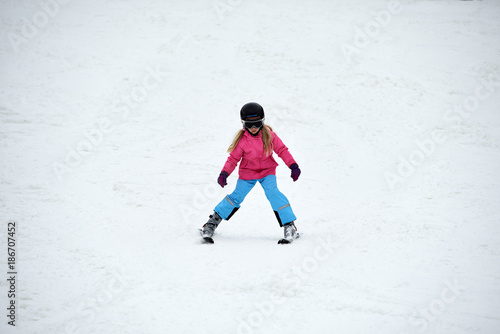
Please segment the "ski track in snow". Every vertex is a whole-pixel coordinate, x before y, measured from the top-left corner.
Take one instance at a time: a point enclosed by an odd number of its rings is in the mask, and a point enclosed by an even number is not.
[[[500,42],[500,4],[496,1],[293,1],[285,2],[243,1],[60,1],[48,16],[43,8],[49,1],[0,2],[1,41],[0,46],[0,175],[1,269],[7,274],[7,222],[17,222],[17,328],[7,325],[7,280],[0,279],[1,333],[384,333],[496,333],[500,327],[500,254],[499,199],[500,135]],[[289,246],[275,245],[282,233],[260,186],[256,186],[236,215],[217,229],[214,245],[201,245],[197,229],[205,223],[214,206],[236,186],[236,171],[223,190],[214,182],[227,157],[226,149],[239,127],[238,109],[249,100],[263,104],[267,119],[289,148],[303,171],[298,182],[291,182],[288,169],[278,159],[278,185],[291,201],[302,237]],[[359,45],[359,33],[376,22],[376,14],[389,10],[392,3],[399,10]],[[357,48],[350,55],[342,51],[346,44]],[[398,179],[392,188],[388,173]]]

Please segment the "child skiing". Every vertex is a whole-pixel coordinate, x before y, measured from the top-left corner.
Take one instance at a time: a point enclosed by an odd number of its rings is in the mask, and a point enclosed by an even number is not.
[[[205,243],[213,243],[213,234],[221,221],[230,219],[240,207],[241,203],[257,182],[261,184],[276,216],[280,226],[284,228],[284,238],[278,241],[279,244],[288,244],[298,237],[297,230],[294,223],[296,219],[288,200],[277,188],[276,173],[277,164],[272,155],[274,151],[286,164],[291,170],[291,178],[296,182],[301,172],[298,165],[281,140],[272,130],[270,126],[264,124],[265,116],[263,107],[257,103],[252,102],[244,105],[239,113],[244,128],[238,132],[228,150],[230,154],[219,176],[217,181],[221,187],[227,186],[227,177],[233,172],[240,160],[239,175],[235,190],[224,198],[215,208],[207,223],[199,230]]]

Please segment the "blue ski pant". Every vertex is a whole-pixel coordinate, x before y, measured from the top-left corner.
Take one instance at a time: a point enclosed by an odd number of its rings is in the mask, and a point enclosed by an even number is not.
[[[225,220],[230,219],[233,214],[237,211],[247,195],[253,188],[258,181],[264,190],[266,196],[269,201],[278,221],[282,227],[285,224],[296,220],[296,216],[295,216],[288,200],[284,194],[279,191],[275,175],[269,175],[261,179],[247,180],[238,179],[235,190],[229,195],[228,195],[216,206],[214,210],[219,216]]]

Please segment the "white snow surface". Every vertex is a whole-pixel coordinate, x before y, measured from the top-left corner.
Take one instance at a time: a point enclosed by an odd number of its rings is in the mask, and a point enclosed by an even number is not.
[[[291,0],[287,1],[77,0],[0,1],[0,224],[0,299],[1,333],[312,333],[395,333],[499,333],[500,324],[500,1]],[[278,184],[293,206],[302,238],[290,245],[276,245],[282,233],[261,187],[257,185],[233,218],[220,224],[213,245],[201,245],[198,232],[217,203],[235,188],[237,169],[222,190],[216,182],[232,138],[240,127],[239,108],[252,100],[264,105],[267,121],[287,145],[303,171],[298,182],[292,182],[289,169],[278,159]],[[7,223],[16,222],[16,327],[8,325]]]

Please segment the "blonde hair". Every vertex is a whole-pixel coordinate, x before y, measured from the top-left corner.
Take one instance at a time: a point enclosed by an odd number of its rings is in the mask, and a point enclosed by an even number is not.
[[[272,141],[272,137],[270,131],[273,131],[272,127],[268,125],[263,125],[262,130],[261,128],[262,134],[262,139],[263,143],[264,151],[266,155],[270,155],[271,154],[273,150]],[[246,130],[241,128],[235,136],[231,144],[227,150],[228,153],[231,153],[236,147],[244,134]]]

